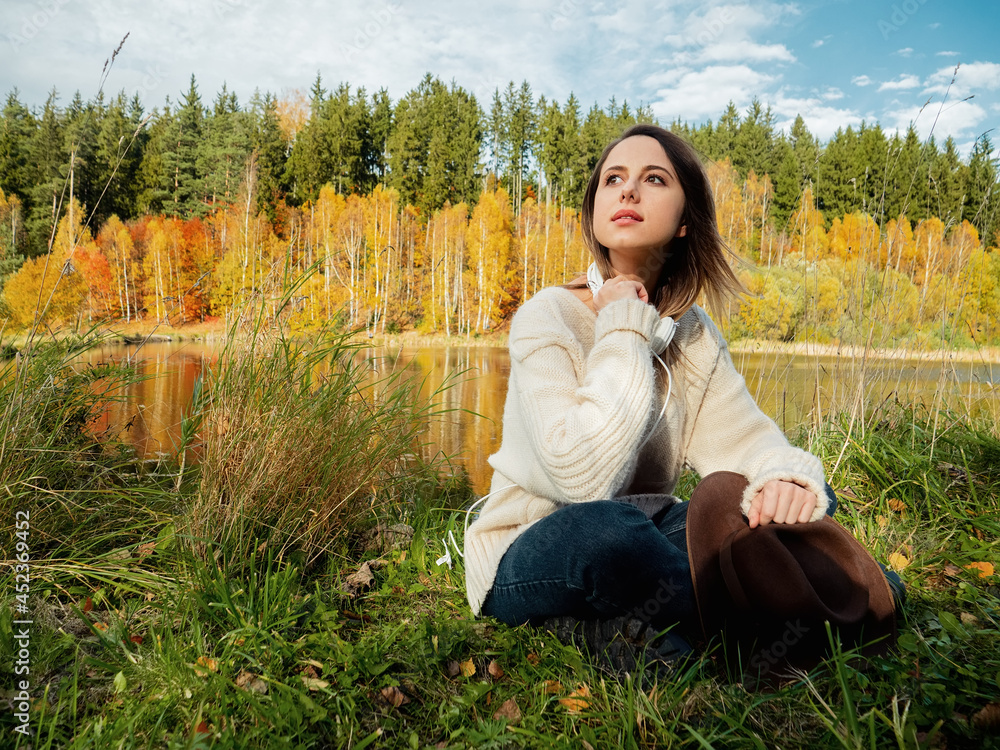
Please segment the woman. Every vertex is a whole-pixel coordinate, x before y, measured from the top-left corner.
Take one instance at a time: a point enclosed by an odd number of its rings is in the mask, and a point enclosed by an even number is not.
[[[495,471],[489,497],[465,538],[467,593],[472,610],[511,624],[554,622],[583,633],[592,649],[614,640],[622,630],[651,633],[678,624],[682,633],[695,613],[685,542],[685,505],[671,495],[685,466],[704,476],[722,470],[740,472],[750,481],[740,504],[751,526],[815,522],[833,508],[819,459],[790,445],[777,425],[759,410],[734,367],[721,334],[695,300],[703,293],[718,315],[727,299],[743,290],[726,261],[707,178],[694,150],[678,137],[653,125],[636,125],[607,147],[596,165],[585,192],[582,219],[584,239],[594,259],[588,279],[541,291],[521,307],[512,321],[509,340],[511,367],[500,450],[488,459]],[[682,639],[674,637],[659,645],[661,654],[688,650]],[[628,669],[635,654],[626,648],[612,665]]]

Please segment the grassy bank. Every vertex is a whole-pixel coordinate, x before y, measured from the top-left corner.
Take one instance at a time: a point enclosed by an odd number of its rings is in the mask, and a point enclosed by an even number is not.
[[[996,424],[890,403],[866,411],[862,421],[839,411],[796,440],[821,457],[842,497],[838,519],[903,576],[910,590],[898,652],[859,673],[841,657],[772,693],[747,692],[708,653],[652,686],[606,676],[545,632],[473,619],[465,602],[461,559],[439,566],[448,531],[460,532],[470,494],[465,482],[417,459],[418,426],[436,407],[401,380],[364,384],[349,355],[356,343],[335,336],[299,343],[260,329],[226,340],[216,371],[208,372],[185,421],[177,462],[139,463],[123,447],[95,442],[84,428],[96,404],[135,374],[109,365],[73,373],[66,348],[55,344],[0,379],[0,498],[12,535],[1,576],[0,661],[8,672],[19,659],[18,619],[29,619],[31,748],[136,747],[198,748],[455,747],[975,748],[1000,746],[1000,581],[993,571],[1000,537],[1000,443]],[[3,689],[10,706],[1,719],[5,745],[30,747],[17,728],[18,691],[13,673]],[[18,599],[17,554],[27,554],[31,579]],[[14,518],[28,521],[18,537]]]

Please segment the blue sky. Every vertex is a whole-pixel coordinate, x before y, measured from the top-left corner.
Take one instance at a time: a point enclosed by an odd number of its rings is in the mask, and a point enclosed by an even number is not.
[[[76,89],[87,99],[97,93],[103,64],[127,32],[129,36],[108,75],[105,92],[138,92],[148,109],[179,98],[194,72],[204,102],[210,102],[225,81],[244,103],[256,88],[281,94],[297,88],[307,91],[319,70],[329,86],[343,80],[370,91],[385,86],[394,100],[415,86],[426,71],[471,90],[487,108],[494,88],[527,79],[535,93],[564,102],[572,90],[586,109],[611,98],[650,105],[663,123],[679,117],[694,124],[717,118],[731,98],[742,112],[754,96],[772,107],[778,128],[787,128],[798,113],[820,139],[826,140],[840,127],[878,120],[887,131],[915,122],[922,137],[952,135],[965,155],[978,136],[1000,124],[1000,4],[991,0],[814,0],[746,3],[706,0],[592,2],[588,0],[513,0],[501,3],[374,1],[368,6],[358,2],[215,0],[158,0],[5,0],[0,8],[0,90],[5,94],[16,86],[26,104],[39,106],[54,85],[65,105]]]

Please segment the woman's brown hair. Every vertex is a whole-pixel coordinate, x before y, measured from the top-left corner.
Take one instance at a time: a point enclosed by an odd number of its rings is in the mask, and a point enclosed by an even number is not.
[[[725,314],[725,304],[728,298],[746,291],[727,262],[728,249],[718,231],[714,201],[706,173],[694,149],[680,137],[660,127],[649,124],[637,124],[626,129],[621,136],[606,147],[594,168],[583,197],[581,228],[585,244],[593,257],[604,279],[612,278],[616,274],[611,265],[608,249],[598,242],[593,231],[594,203],[602,169],[612,149],[627,138],[634,136],[650,136],[659,142],[675,171],[684,193],[685,204],[680,225],[687,227],[685,236],[676,236],[665,249],[666,255],[654,289],[648,289],[650,301],[658,310],[661,316],[668,315],[676,320],[688,310],[703,292],[712,311],[717,317]]]

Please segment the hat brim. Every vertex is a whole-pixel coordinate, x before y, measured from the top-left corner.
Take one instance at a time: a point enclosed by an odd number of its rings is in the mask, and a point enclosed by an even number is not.
[[[687,546],[699,619],[705,641],[720,636],[728,661],[745,678],[774,679],[795,669],[810,669],[831,653],[827,621],[846,647],[858,647],[863,657],[886,653],[895,642],[897,633],[895,602],[883,572],[869,552],[844,528],[830,517],[803,524],[768,524],[751,529],[739,506],[748,482],[743,475],[721,471],[706,477],[693,492],[687,514]]]

